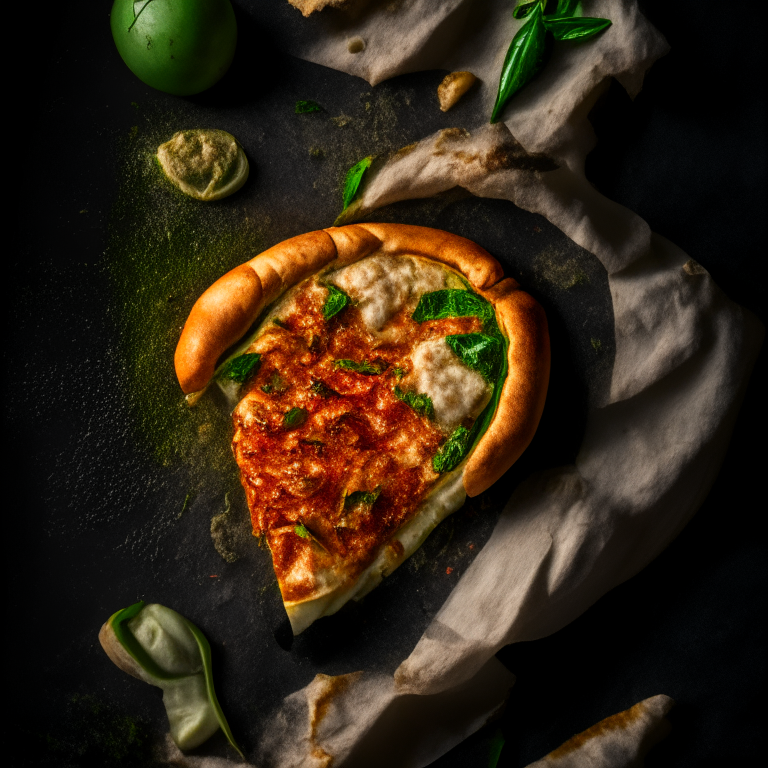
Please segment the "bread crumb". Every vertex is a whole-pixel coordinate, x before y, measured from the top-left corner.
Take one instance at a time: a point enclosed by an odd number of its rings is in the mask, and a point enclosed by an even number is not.
[[[466,92],[470,89],[477,79],[475,75],[468,71],[457,71],[449,74],[445,77],[438,87],[437,91],[440,104],[440,109],[445,112],[457,103]]]

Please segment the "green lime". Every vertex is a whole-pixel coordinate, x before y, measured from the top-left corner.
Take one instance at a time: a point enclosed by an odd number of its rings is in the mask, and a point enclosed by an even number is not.
[[[147,84],[159,90],[176,95],[193,95],[209,88],[223,76],[232,62],[237,40],[237,26],[230,0],[114,0],[110,20],[113,37],[119,53],[132,72]]]

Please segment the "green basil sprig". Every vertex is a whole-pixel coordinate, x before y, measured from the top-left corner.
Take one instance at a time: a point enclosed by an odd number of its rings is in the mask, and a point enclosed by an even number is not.
[[[598,34],[609,27],[612,23],[609,19],[559,16],[544,17],[545,28],[558,40],[564,40],[587,39]]]
[[[526,23],[518,30],[509,47],[503,64],[496,101],[490,119],[491,124],[496,122],[508,101],[528,83],[543,68],[547,31],[558,40],[588,39],[607,29],[613,23],[607,19],[574,16],[578,3],[574,0],[559,0],[554,14],[545,15],[547,0],[520,0],[513,11],[513,18],[527,18]]]
[[[526,18],[534,10],[536,6],[540,6],[543,12],[545,8],[547,0],[520,0],[513,11],[513,16],[515,19]]]

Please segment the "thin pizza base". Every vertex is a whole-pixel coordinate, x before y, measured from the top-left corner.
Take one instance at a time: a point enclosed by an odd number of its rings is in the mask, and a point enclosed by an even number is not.
[[[334,572],[318,570],[311,575],[321,586],[307,599],[284,603],[296,635],[321,616],[332,614],[350,600],[368,593],[421,545],[439,522],[462,506],[467,495],[474,496],[491,486],[514,462],[532,439],[543,408],[549,373],[549,342],[546,321],[542,308],[510,278],[504,279],[500,264],[472,241],[437,230],[401,225],[363,224],[314,232],[281,243],[220,278],[197,302],[183,330],[175,358],[177,374],[183,391],[194,398],[211,382],[218,365],[242,353],[250,345],[250,338],[234,346],[272,303],[312,274],[334,270],[374,254],[424,257],[439,262],[464,276],[476,291],[493,305],[498,325],[509,342],[507,356],[508,371],[494,418],[472,451],[456,469],[441,478],[408,521],[382,545],[374,561],[351,583]]]

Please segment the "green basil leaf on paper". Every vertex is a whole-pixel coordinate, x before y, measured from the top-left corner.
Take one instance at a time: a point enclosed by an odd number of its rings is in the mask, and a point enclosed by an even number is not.
[[[358,191],[359,187],[364,176],[373,161],[373,156],[369,156],[361,160],[350,168],[346,175],[343,187],[343,208],[346,209],[353,200]]]
[[[334,360],[334,367],[356,372],[366,375],[380,375],[386,368],[386,364],[376,364],[366,361],[358,362],[347,359]]]
[[[546,4],[546,0],[520,0],[513,11],[513,17],[516,19],[525,18],[532,12],[537,5],[540,5],[543,9]]]
[[[483,334],[474,333],[447,336],[445,340],[456,356],[469,368],[478,371],[490,384],[495,384],[500,370],[504,353],[504,346],[500,339]]]
[[[557,6],[554,15],[560,17],[567,16],[571,16],[575,13],[579,0],[558,0]]]
[[[543,65],[546,33],[541,5],[537,5],[529,15],[529,20],[520,28],[509,46],[502,69],[497,97],[490,120],[491,124],[497,121],[506,103],[538,73]]]
[[[345,309],[351,301],[348,295],[333,285],[327,283],[326,287],[329,293],[323,308],[323,316],[327,321]]]
[[[317,113],[323,111],[322,107],[314,100],[298,100],[295,105],[295,114]]]
[[[397,384],[394,388],[394,393],[397,398],[404,402],[409,406],[418,414],[430,419],[434,419],[434,407],[432,399],[426,393],[415,393],[407,391],[403,391]]]
[[[556,40],[565,40],[588,39],[600,33],[611,26],[612,22],[608,19],[585,17],[545,17],[544,22],[547,30],[551,32]]]
[[[261,355],[257,353],[246,353],[231,360],[222,368],[218,375],[219,379],[235,381],[241,385],[243,383],[257,372],[259,368],[261,359]]]

